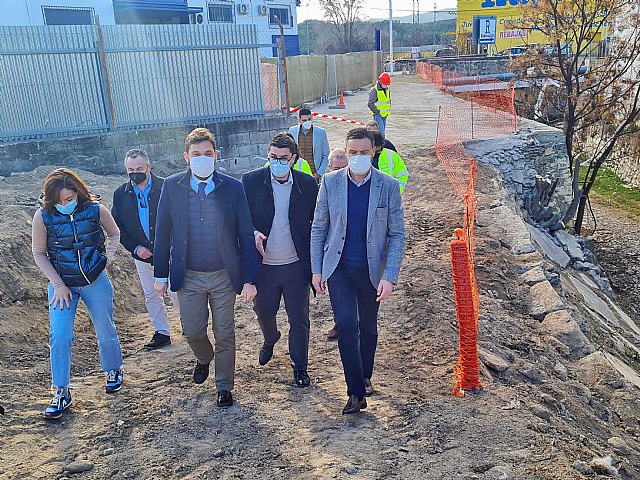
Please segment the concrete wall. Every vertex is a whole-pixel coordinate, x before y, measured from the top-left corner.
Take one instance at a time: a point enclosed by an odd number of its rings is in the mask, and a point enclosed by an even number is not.
[[[429,63],[439,66],[444,70],[455,71],[462,76],[467,76],[493,74],[510,72],[508,66],[509,58],[500,58],[479,56],[475,57],[430,58]]]
[[[303,55],[287,58],[287,68],[289,88],[290,104],[296,106],[306,102],[312,102],[318,100],[323,94],[327,94],[331,97],[335,96],[337,80],[337,93],[347,90],[353,91],[357,90],[363,86],[374,83],[382,71],[382,53],[375,52],[362,52],[334,55]],[[271,63],[276,60],[262,59]]]
[[[67,139],[0,145],[0,175],[7,176],[12,173],[30,171],[39,166],[46,165],[66,166],[70,168],[79,168],[98,174],[115,174],[123,172],[123,162],[126,151],[132,148],[142,148],[148,152],[155,169],[161,174],[171,174],[183,169],[185,164],[182,155],[184,148],[184,138],[195,126],[150,130],[119,132],[103,135]],[[222,172],[237,176],[244,172],[263,165],[264,160],[251,159],[256,156],[266,157],[266,150],[269,139],[275,134],[285,130],[295,122],[295,118],[290,116],[231,121],[204,125],[212,131],[216,137],[220,154],[218,168]]]

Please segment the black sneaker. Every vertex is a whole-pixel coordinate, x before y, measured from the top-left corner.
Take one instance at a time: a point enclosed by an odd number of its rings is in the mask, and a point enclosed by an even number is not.
[[[227,390],[222,390],[218,392],[217,401],[217,406],[221,408],[225,408],[229,407],[233,405],[233,400],[231,392]]]
[[[209,373],[209,364],[202,365],[197,361],[193,374],[193,381],[197,384],[203,384],[208,377]]]
[[[152,350],[160,348],[167,345],[171,344],[170,336],[162,334],[156,331],[153,336],[150,342],[144,345],[145,350]]]
[[[302,388],[310,386],[310,378],[308,375],[306,370],[294,370],[294,379],[297,387]]]

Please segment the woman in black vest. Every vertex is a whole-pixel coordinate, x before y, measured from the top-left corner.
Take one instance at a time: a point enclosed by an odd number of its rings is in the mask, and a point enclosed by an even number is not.
[[[98,203],[90,193],[85,183],[71,169],[59,168],[50,173],[44,182],[44,195],[42,207],[35,213],[32,228],[32,248],[35,262],[49,280],[48,291],[50,326],[50,356],[52,375],[52,384],[57,391],[43,415],[48,419],[59,418],[71,403],[71,395],[69,389],[71,353],[74,319],[79,299],[85,303],[97,336],[102,369],[107,373],[106,393],[113,393],[121,388],[123,377],[121,368],[122,358],[120,346],[113,318],[113,287],[104,269],[110,263],[119,242],[119,230],[108,209]],[[106,247],[103,229],[107,232],[108,240]]]

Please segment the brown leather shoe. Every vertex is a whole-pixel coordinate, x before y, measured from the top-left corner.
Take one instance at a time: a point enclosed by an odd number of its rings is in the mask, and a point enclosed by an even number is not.
[[[348,400],[342,412],[343,415],[351,414],[356,413],[363,409],[368,408],[365,396],[360,399],[355,395],[351,395]]]
[[[334,326],[332,329],[327,332],[327,340],[336,340],[338,339],[338,335],[337,328]]]

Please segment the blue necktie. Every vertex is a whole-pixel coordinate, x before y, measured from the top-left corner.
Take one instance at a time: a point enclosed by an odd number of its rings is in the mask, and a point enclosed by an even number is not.
[[[207,185],[207,183],[205,182],[200,182],[198,185],[198,195],[201,200],[204,200],[206,197],[205,189]]]

